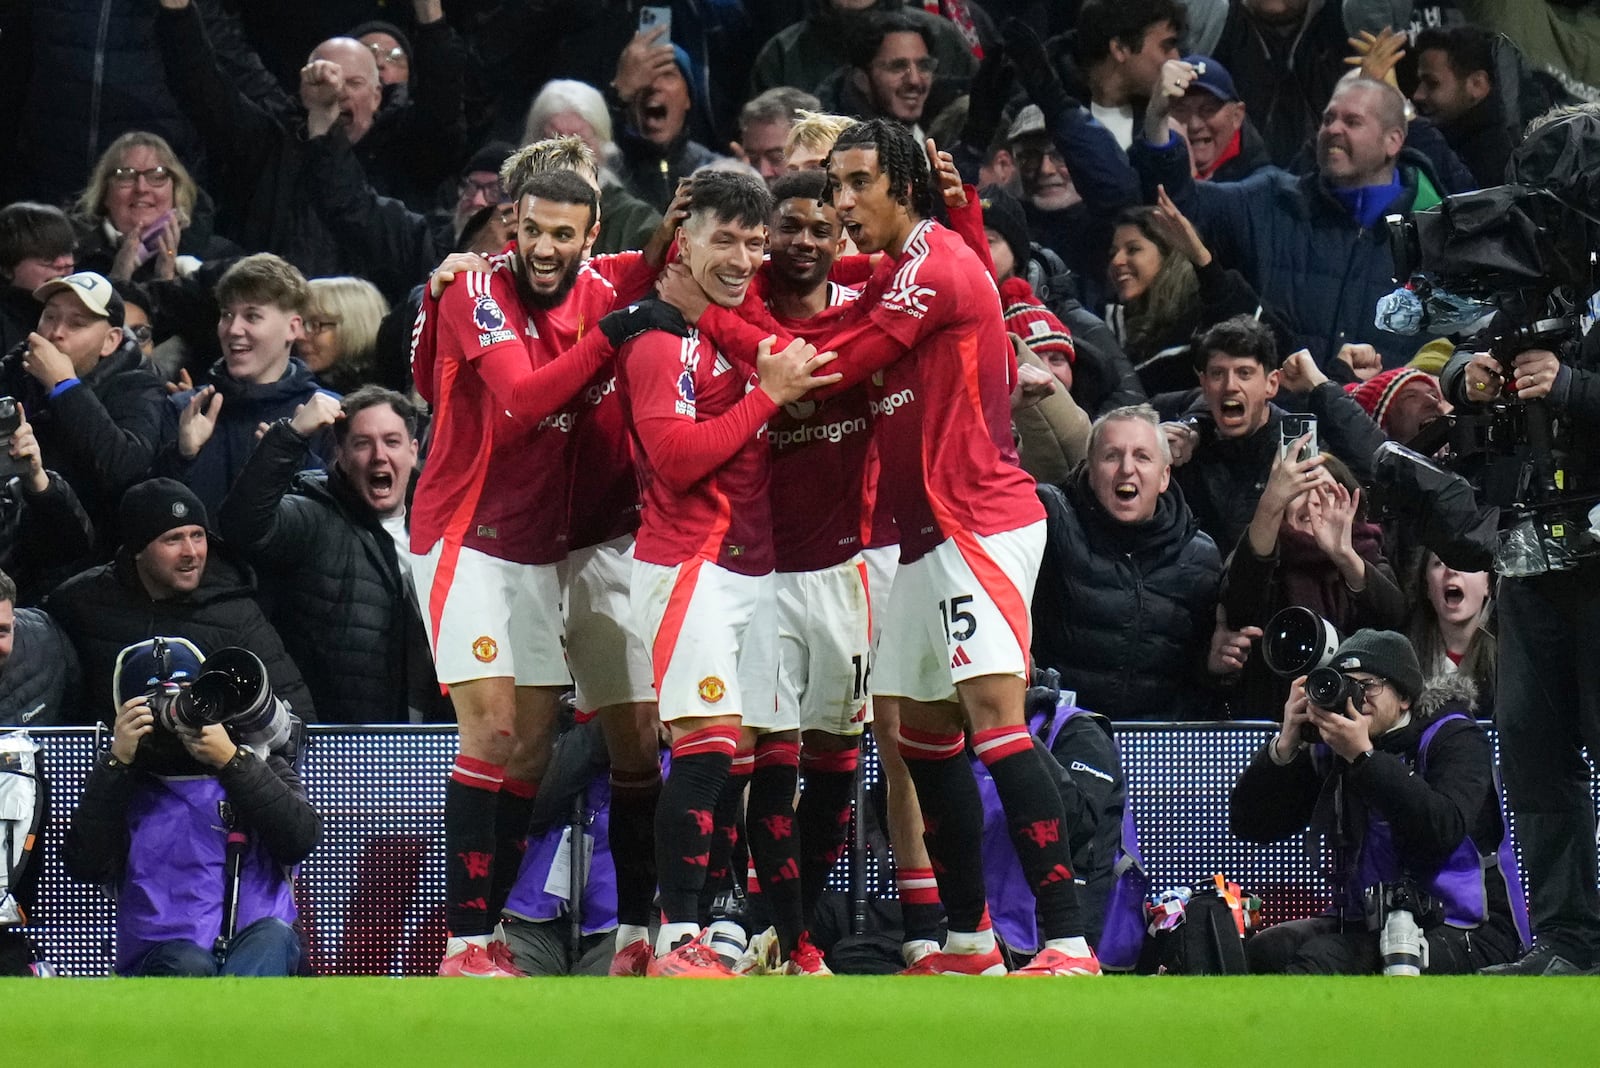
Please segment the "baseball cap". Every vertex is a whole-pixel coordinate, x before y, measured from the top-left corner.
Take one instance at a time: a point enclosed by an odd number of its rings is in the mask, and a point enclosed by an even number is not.
[[[1046,130],[1046,126],[1040,106],[1030,104],[1026,106],[1018,113],[1009,130],[1007,137],[1008,141],[1013,141],[1024,136],[1035,134],[1043,134]]]
[[[58,292],[71,291],[92,314],[107,319],[111,326],[120,327],[124,325],[125,313],[123,301],[116,293],[111,283],[98,273],[85,271],[50,280],[39,287],[33,292],[34,299],[42,303]]]
[[[1224,102],[1240,101],[1239,96],[1230,73],[1225,66],[1212,57],[1199,54],[1194,54],[1183,57],[1183,62],[1198,67],[1203,65],[1203,72],[1198,74],[1190,84],[1189,90],[1204,90]]]

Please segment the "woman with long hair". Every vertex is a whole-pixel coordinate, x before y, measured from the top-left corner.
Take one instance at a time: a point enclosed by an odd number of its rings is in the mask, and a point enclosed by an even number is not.
[[[1421,561],[1411,588],[1415,590],[1408,634],[1426,676],[1457,674],[1472,679],[1477,689],[1475,708],[1480,718],[1492,718],[1494,708],[1496,639],[1489,625],[1493,611],[1493,576],[1487,572],[1462,572],[1451,568],[1430,552]]]
[[[1288,328],[1281,318],[1269,309],[1239,273],[1220,266],[1196,230],[1160,187],[1157,205],[1126,209],[1117,219],[1112,240],[1108,282],[1115,297],[1104,316],[1150,395],[1193,388],[1197,385],[1188,347],[1196,333],[1222,320],[1241,313],[1261,319],[1274,331],[1283,350],[1290,351]]]
[[[96,164],[75,208],[80,234],[76,269],[95,271],[113,279],[147,281],[191,273],[203,260],[242,255],[242,249],[211,232],[208,216],[209,202],[164,138],[145,131],[129,131],[112,142]]]

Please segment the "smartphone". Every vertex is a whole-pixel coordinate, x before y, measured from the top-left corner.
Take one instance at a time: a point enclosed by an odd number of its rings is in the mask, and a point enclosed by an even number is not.
[[[670,6],[642,6],[639,11],[637,29],[641,35],[663,25],[666,30],[656,42],[659,46],[672,44],[671,33],[672,14]]]
[[[1281,418],[1278,451],[1279,457],[1287,457],[1293,462],[1299,462],[1317,455],[1321,452],[1318,438],[1316,417],[1311,415],[1287,414]],[[1310,438],[1298,456],[1289,457],[1290,450],[1296,440],[1308,434]]]
[[[154,254],[160,250],[160,241],[169,221],[176,214],[170,208],[141,231],[141,242],[147,254]]]

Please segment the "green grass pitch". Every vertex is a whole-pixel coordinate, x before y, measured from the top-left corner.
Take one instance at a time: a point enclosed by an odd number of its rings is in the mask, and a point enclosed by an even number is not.
[[[1042,1068],[1135,1064],[1161,1068],[1323,1065],[1528,1065],[1600,1063],[1600,979],[1402,979],[1172,978],[1037,979],[773,978],[729,982],[598,979],[491,981],[411,979],[219,980],[0,980],[3,1065],[351,1065],[368,1068],[522,1065],[690,1065],[711,1067],[789,1065],[1038,1065]]]

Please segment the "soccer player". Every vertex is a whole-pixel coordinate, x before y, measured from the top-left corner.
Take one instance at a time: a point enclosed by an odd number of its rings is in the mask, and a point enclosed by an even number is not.
[[[840,217],[859,250],[887,254],[855,307],[834,326],[806,335],[840,351],[841,388],[870,377],[882,388],[875,405],[885,493],[890,495],[901,542],[901,563],[887,607],[872,689],[901,699],[900,748],[916,786],[938,889],[950,921],[946,945],[912,965],[913,974],[995,974],[1005,971],[986,914],[980,852],[982,813],[976,785],[964,755],[964,725],[971,727],[973,748],[995,780],[1021,863],[1036,893],[1045,946],[1021,974],[1099,974],[1098,963],[1083,937],[1060,798],[1025,726],[1024,705],[1029,649],[1029,602],[1043,547],[1044,521],[1030,478],[1016,465],[1009,420],[1012,357],[993,280],[963,240],[931,219],[930,171],[910,131],[888,120],[853,124],[835,142],[827,164]],[[698,319],[699,330],[731,353],[747,352],[769,332],[744,321],[738,312],[712,305]]]
[[[568,458],[569,500],[567,555],[561,570],[567,657],[580,716],[598,716],[610,758],[611,805],[607,836],[617,872],[618,924],[611,975],[644,976],[651,958],[648,927],[656,890],[654,823],[661,785],[655,698],[649,651],[633,626],[629,595],[634,544],[640,505],[631,438],[616,387],[615,366],[608,364],[589,381],[569,408],[573,418]],[[576,136],[536,142],[509,157],[501,175],[504,186],[515,188],[533,174],[556,170],[576,173],[599,191],[598,167],[592,151]],[[587,273],[624,280],[629,289],[616,297],[630,300],[647,291],[676,227],[663,225],[643,252],[593,258]],[[581,337],[584,308],[572,319]]]
[[[895,552],[893,522],[874,524],[888,509],[875,507],[877,463],[871,442],[871,403],[864,383],[821,403],[805,399],[785,406],[768,427],[773,446],[772,501],[778,592],[780,709],[792,708],[802,730],[801,765],[806,785],[797,810],[801,854],[802,914],[808,931],[827,878],[846,846],[866,703],[874,604],[887,597],[888,575],[876,587],[864,552],[880,544]],[[764,274],[767,307],[780,325],[798,334],[845,312],[860,291],[828,280],[847,239],[829,191],[826,173],[819,170],[793,172],[776,181],[769,237],[770,258]],[[897,862],[907,860],[897,844]]]
[[[836,378],[815,373],[832,358],[796,341],[776,352],[768,341],[755,347],[755,376],[728,360],[696,332],[684,338],[653,331],[625,346],[618,362],[621,393],[637,441],[644,494],[631,594],[636,622],[650,646],[661,720],[672,732],[672,764],[658,807],[656,837],[662,922],[651,975],[725,977],[734,974],[701,938],[699,910],[715,826],[714,813],[737,752],[749,753],[752,765],[790,770],[752,783],[751,822],[792,805],[797,724],[780,718],[776,701],[776,634],[767,424],[779,407]],[[689,216],[679,230],[680,257],[702,299],[737,307],[762,263],[771,198],[759,178],[726,172],[705,172],[694,179]],[[751,853],[767,893],[780,883],[799,882],[791,834],[775,820],[767,832],[751,834]]]
[[[516,250],[445,290],[434,307],[425,301],[414,334],[419,387],[435,408],[432,448],[411,509],[413,569],[441,683],[449,687],[460,723],[460,749],[446,786],[446,917],[450,936],[440,974],[498,977],[514,974],[503,940],[494,940],[494,920],[512,883],[553,727],[558,697],[569,681],[563,652],[559,566],[566,554],[569,413],[562,410],[601,369],[620,342],[646,328],[661,306],[653,301],[611,313],[620,289],[647,285],[647,281],[615,285],[595,272],[582,272],[582,252],[597,230],[597,197],[592,187],[572,173],[532,175],[517,192]]]

